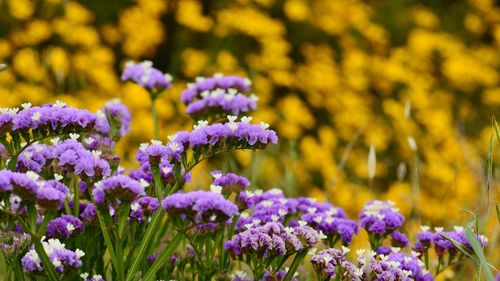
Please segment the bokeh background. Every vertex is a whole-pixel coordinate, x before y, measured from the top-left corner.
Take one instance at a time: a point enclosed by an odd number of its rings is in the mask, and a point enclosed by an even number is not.
[[[477,211],[486,218],[492,213],[491,203],[499,200],[498,186],[494,182],[488,194],[486,187],[486,163],[492,116],[500,117],[500,2],[492,0],[255,0],[138,0],[134,1],[70,0],[0,0],[0,60],[9,66],[0,76],[0,99],[2,107],[14,106],[27,101],[38,104],[59,99],[76,106],[96,110],[111,98],[119,98],[129,106],[133,116],[132,133],[120,142],[119,149],[127,167],[134,167],[133,158],[139,143],[149,141],[152,131],[148,94],[141,87],[118,80],[125,61],[151,59],[157,67],[173,75],[176,83],[161,97],[158,105],[162,139],[179,129],[192,126],[178,100],[182,89],[197,76],[219,73],[248,76],[253,82],[253,91],[260,97],[258,110],[253,115],[256,120],[269,122],[281,138],[280,145],[263,152],[243,152],[225,156],[198,169],[193,186],[201,185],[209,178],[206,170],[220,161],[225,163],[224,169],[236,170],[250,177],[255,188],[281,187],[290,195],[309,195],[341,206],[354,216],[369,199],[392,199],[409,219],[408,228],[413,231],[421,224],[450,226],[467,222],[472,217],[465,210]],[[500,264],[500,257],[497,249],[499,226],[492,214],[485,230],[492,240],[490,254],[493,263]],[[377,166],[369,165],[368,157],[370,149],[375,153]],[[369,169],[375,169],[371,178]]]

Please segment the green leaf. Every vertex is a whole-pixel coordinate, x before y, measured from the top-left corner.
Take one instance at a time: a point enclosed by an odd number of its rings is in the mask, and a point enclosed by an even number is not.
[[[487,181],[486,186],[488,191],[488,193],[490,188],[493,176],[493,155],[492,157],[493,151],[493,130],[492,130],[490,135],[488,148],[487,163]]]
[[[445,239],[449,241],[463,254],[474,260],[473,261],[477,264],[479,264],[479,262],[475,256],[473,250],[469,248],[465,245],[455,240],[449,236],[441,233],[439,235]]]
[[[500,144],[500,129],[498,124],[495,118],[496,117],[493,117],[493,121],[496,133],[497,139],[497,140]]]
[[[495,281],[495,279],[490,269],[483,250],[479,241],[478,240],[476,235],[471,231],[470,226],[468,226],[465,230],[465,234],[473,249],[477,257],[479,258],[480,262],[480,267],[484,270],[485,276],[487,281]]]

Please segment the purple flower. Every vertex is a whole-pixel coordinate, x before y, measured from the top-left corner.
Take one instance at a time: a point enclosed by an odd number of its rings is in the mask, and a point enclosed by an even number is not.
[[[108,162],[101,158],[101,151],[89,151],[80,143],[73,139],[69,139],[57,143],[53,148],[51,157],[58,160],[58,166],[62,168],[67,168],[73,170],[76,175],[93,178],[94,177],[109,176],[111,172],[111,169]]]
[[[0,170],[0,194],[5,192],[9,192],[13,189],[11,181],[12,176],[12,172],[9,170]]]
[[[362,211],[359,216],[360,221],[361,225],[368,233],[372,233],[379,236],[383,236],[391,233],[398,228],[402,226],[404,222],[404,218],[399,212],[397,208],[394,208],[394,203],[390,201],[384,201],[372,200],[364,206]]]
[[[337,249],[332,248],[330,249],[322,250],[313,256],[310,261],[314,269],[318,276],[318,280],[329,280],[336,277],[338,273],[341,274],[340,270],[348,265],[352,267],[356,267],[355,266],[346,261],[345,254],[341,251]]]
[[[96,212],[96,208],[94,204],[90,203],[80,210],[82,211],[80,215],[80,216],[84,221],[89,222],[93,222],[96,217],[97,213]]]
[[[52,209],[59,209],[63,204],[65,200],[69,193],[69,189],[63,184],[55,180],[51,180],[43,183],[42,187],[38,188],[36,194],[36,202],[42,207]]]
[[[123,201],[130,202],[137,198],[138,196],[142,196],[146,195],[145,191],[140,182],[136,181],[129,177],[124,175],[116,175],[105,179],[95,184],[92,194],[96,204],[103,205],[106,201],[110,202],[114,202],[117,200]]]
[[[224,76],[220,74],[216,74],[212,77],[197,77],[196,82],[188,85],[187,89],[182,92],[181,97],[181,101],[185,103],[190,103],[194,99],[200,94],[205,91],[209,91],[217,89],[236,89],[240,91],[245,92],[250,91],[251,82],[249,79],[237,76]]]
[[[136,63],[129,61],[126,65],[121,77],[123,81],[129,80],[134,82],[149,90],[169,88],[171,85],[172,77],[167,73],[163,73],[159,70],[153,67],[152,61],[144,61],[140,63]]]
[[[11,184],[13,188],[13,193],[20,197],[24,200],[34,200],[37,196],[37,190],[44,184],[39,179],[39,175],[33,172],[29,171],[25,173],[11,173]]]
[[[25,149],[22,153],[19,154],[18,159],[17,166],[17,170],[21,172],[32,171],[37,172],[35,173],[40,173],[45,165],[46,161],[51,158],[51,150],[49,146],[42,144],[33,144]]]
[[[157,198],[145,196],[135,200],[135,201],[131,203],[131,207],[130,216],[131,219],[136,220],[140,223],[144,221],[145,217],[149,216],[153,214],[156,212],[159,206],[158,200]]]
[[[391,235],[392,240],[392,244],[393,246],[402,248],[407,246],[409,244],[409,240],[405,234],[401,232],[396,230]]]
[[[214,179],[212,184],[214,185],[222,187],[222,191],[224,194],[233,192],[238,193],[250,186],[250,181],[246,178],[233,173],[228,173],[224,174],[220,171],[213,171],[211,174]]]
[[[81,110],[66,106],[64,103],[58,102],[55,104],[47,104],[42,106],[28,107],[22,110],[14,117],[12,130],[17,131],[26,132],[31,129],[41,131],[50,129],[54,134],[63,133],[82,132],[94,128],[96,121],[96,116],[87,110]]]
[[[206,223],[225,222],[233,216],[238,214],[238,209],[236,205],[230,201],[225,199],[222,195],[211,192],[203,191],[192,191],[194,192],[182,193],[175,193],[162,200],[162,208],[168,212],[170,216],[177,218],[181,218],[183,224],[193,220],[195,224]]]
[[[84,226],[81,220],[73,216],[69,215],[63,215],[59,217],[50,221],[48,225],[46,234],[48,238],[56,238],[62,240],[64,240],[83,231]]]
[[[128,109],[125,105],[121,103],[117,100],[112,100],[107,102],[101,110],[97,112],[97,118],[95,128],[96,131],[102,134],[106,135],[110,135],[110,124],[108,120],[108,117],[112,119],[116,123],[118,131],[120,137],[124,137],[130,130],[131,115]]]
[[[82,265],[80,258],[85,255],[83,251],[76,249],[76,251],[72,251],[65,248],[65,244],[62,244],[59,240],[55,239],[50,239],[46,242],[42,241],[43,246],[52,264],[55,268],[57,273],[61,273],[77,269],[81,267]],[[21,262],[22,266],[26,271],[31,272],[39,272],[43,271],[42,262],[35,250],[31,249],[22,257]]]

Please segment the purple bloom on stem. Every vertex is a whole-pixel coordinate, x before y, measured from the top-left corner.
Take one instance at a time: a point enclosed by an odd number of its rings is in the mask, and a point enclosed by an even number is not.
[[[134,82],[149,90],[168,88],[172,86],[171,85],[172,77],[167,73],[163,73],[159,70],[153,67],[152,61],[144,61],[140,63],[136,63],[129,61],[126,65],[121,77],[123,81],[129,80]]]
[[[117,175],[103,180],[95,184],[95,187],[92,192],[96,204],[101,205],[105,203],[105,201],[115,202],[117,200],[131,202],[139,196],[145,195],[145,191],[140,182],[136,181],[129,177],[124,175]]]
[[[100,134],[110,135],[110,125],[108,120],[108,116],[117,122],[117,129],[119,129],[119,136],[124,137],[130,130],[131,115],[128,109],[125,105],[121,103],[117,100],[112,100],[107,102],[101,110],[97,112],[97,119],[95,128]]]
[[[79,233],[83,231],[84,226],[81,220],[73,216],[69,215],[63,215],[57,218],[50,221],[48,225],[46,234],[48,238],[57,238],[63,240],[67,239],[71,236]]]

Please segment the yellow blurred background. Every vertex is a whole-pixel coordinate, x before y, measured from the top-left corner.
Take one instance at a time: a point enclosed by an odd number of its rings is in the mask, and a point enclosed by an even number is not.
[[[66,0],[0,0],[0,60],[9,66],[0,76],[0,99],[4,108],[29,101],[38,104],[59,99],[76,106],[97,110],[109,99],[118,97],[129,106],[133,116],[132,133],[119,144],[119,154],[124,155],[126,167],[134,167],[133,158],[139,143],[148,141],[152,131],[148,94],[138,86],[118,81],[120,72],[126,60],[152,60],[156,67],[175,76],[174,86],[161,97],[158,105],[162,138],[191,124],[178,100],[183,87],[199,75],[211,75],[216,72],[248,76],[253,82],[253,91],[260,97],[258,109],[253,115],[256,120],[269,122],[280,137],[280,145],[265,152],[243,152],[225,158],[226,168],[231,167],[251,177],[255,186],[262,188],[281,187],[289,194],[314,196],[341,206],[353,217],[367,200],[376,198],[393,200],[410,221],[406,228],[413,231],[419,224],[446,225],[462,224],[471,218],[465,210],[487,212],[487,201],[499,201],[498,187],[494,184],[486,197],[486,161],[492,116],[500,117],[500,4],[492,0],[444,1],[389,0],[379,1],[341,0],[138,0],[134,1]],[[498,240],[499,227],[492,214],[487,232],[495,246]],[[367,164],[370,146],[375,153],[377,166]],[[201,167],[197,172],[201,178],[195,185],[207,178]],[[492,259],[500,260],[497,250]],[[374,177],[369,177],[369,169],[373,169]]]

